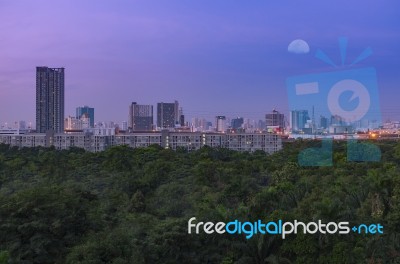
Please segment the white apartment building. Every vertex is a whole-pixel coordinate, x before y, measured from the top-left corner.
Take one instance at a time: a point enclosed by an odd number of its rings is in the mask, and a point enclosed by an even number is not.
[[[57,149],[61,150],[73,147],[83,148],[88,151],[95,152],[103,151],[110,147],[118,145],[126,145],[133,148],[143,148],[154,144],[175,150],[179,148],[183,148],[190,151],[199,149],[204,146],[216,147],[220,147],[238,151],[245,151],[252,152],[257,150],[261,150],[271,154],[278,151],[282,148],[282,141],[280,135],[265,133],[228,133],[224,134],[218,133],[188,132],[173,132],[166,130],[161,131],[147,132],[137,132],[125,134],[91,133],[58,133],[54,134],[48,133],[23,134],[19,135],[0,135],[0,143],[18,147],[48,147],[53,146]]]

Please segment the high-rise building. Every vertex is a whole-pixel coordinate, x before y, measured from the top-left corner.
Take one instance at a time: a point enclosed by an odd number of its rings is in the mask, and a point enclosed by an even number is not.
[[[64,87],[65,83],[64,74],[64,68],[59,68],[37,67],[36,70],[36,130],[40,133],[44,133],[50,130],[54,131],[56,133],[62,133],[64,130]]]
[[[90,122],[90,127],[94,128],[94,108],[92,108],[88,106],[84,106],[82,107],[77,107],[76,110],[76,119],[79,119],[84,115],[89,118]]]
[[[124,131],[128,130],[128,122],[126,121],[122,121],[120,129]]]
[[[157,127],[162,128],[174,128],[176,124],[179,124],[180,122],[179,109],[179,105],[178,101],[173,102],[175,103],[164,103],[162,102],[157,104]]]
[[[132,102],[129,108],[129,114],[128,127],[133,131],[149,131],[153,130],[153,106],[151,105],[140,105],[135,102]]]
[[[179,122],[181,127],[184,127],[186,125],[185,122],[185,115],[184,117],[182,106],[179,111]]]
[[[226,117],[224,116],[216,116],[216,131],[219,132],[225,132],[225,127]]]
[[[265,120],[259,120],[257,125],[257,129],[261,130],[265,130],[266,126],[266,124]]]
[[[83,114],[81,118],[78,119],[74,117],[68,116],[64,121],[64,126],[65,132],[79,131],[80,130],[86,129],[90,127],[90,120],[87,114]]]
[[[236,129],[241,128],[244,122],[244,121],[243,117],[238,117],[231,120],[231,125],[232,129]]]
[[[192,121],[191,123],[192,131],[198,131],[203,132],[208,130],[211,125],[209,125],[207,121],[203,118],[200,118],[196,117],[191,119]]]
[[[333,115],[331,116],[331,120],[330,124],[333,125],[344,125],[345,123],[344,118],[340,117],[342,116],[337,115]]]
[[[254,131],[256,128],[256,124],[255,120],[251,120],[253,119],[246,118],[245,120],[244,118],[243,124],[244,125],[242,125],[236,130],[240,131],[240,128],[242,128],[247,131],[250,132],[250,131]]]
[[[309,119],[310,121],[309,115],[307,110],[294,110],[290,112],[290,126],[292,131],[300,131],[304,129],[306,124]]]
[[[282,114],[274,109],[271,114],[266,114],[266,124],[267,128],[270,127],[277,127],[280,129],[285,129],[285,121],[284,114]]]
[[[320,127],[324,129],[327,129],[328,127],[328,118],[327,118],[323,116],[321,116],[320,119]]]

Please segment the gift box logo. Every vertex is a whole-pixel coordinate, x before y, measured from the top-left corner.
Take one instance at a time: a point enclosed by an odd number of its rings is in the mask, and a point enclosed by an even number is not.
[[[313,120],[311,120],[313,133],[317,132],[317,125],[314,116],[314,112],[322,116],[340,120],[342,127],[363,127],[366,129],[371,129],[379,127],[381,123],[381,116],[376,71],[373,67],[359,68],[353,67],[359,62],[370,56],[372,52],[370,48],[365,49],[350,65],[345,66],[347,39],[339,38],[339,44],[342,63],[341,67],[337,66],[325,53],[319,50],[315,53],[317,58],[334,67],[334,70],[330,72],[311,74],[290,77],[286,80],[290,110],[308,109],[312,108],[313,114]],[[301,166],[333,166],[333,160],[332,138],[323,138],[321,147],[305,149],[299,154],[298,161]],[[360,143],[353,139],[347,140],[347,161],[379,161],[381,157],[381,153],[379,148],[373,144],[364,142]]]

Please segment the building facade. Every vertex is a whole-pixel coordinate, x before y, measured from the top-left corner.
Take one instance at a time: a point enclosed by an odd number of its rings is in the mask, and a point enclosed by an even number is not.
[[[96,152],[103,151],[110,147],[120,145],[126,145],[133,148],[143,148],[155,144],[162,146],[163,148],[175,150],[181,148],[191,151],[199,149],[205,146],[226,148],[237,151],[246,151],[251,152],[259,150],[271,154],[282,149],[282,141],[279,135],[267,133],[213,133],[191,132],[171,132],[167,130],[162,131],[142,132],[138,132],[123,134],[116,134],[91,132],[77,133],[51,133],[11,135],[0,135],[0,143],[18,147],[48,147],[53,146],[57,149],[61,150],[73,147],[83,148],[87,151]]]
[[[153,125],[153,106],[151,105],[140,105],[133,101],[129,107],[129,115],[128,128],[132,131],[149,131],[153,130],[154,126]]]
[[[286,129],[285,128],[285,119],[284,114],[282,114],[276,110],[274,109],[271,114],[266,114],[266,125],[267,129],[270,127],[276,127],[282,130]]]
[[[77,131],[89,128],[91,127],[90,123],[90,119],[86,113],[85,113],[78,119],[74,117],[68,116],[69,117],[65,118],[64,125],[64,131],[66,132],[73,131]]]
[[[179,106],[178,100],[173,103],[164,103],[162,102],[157,104],[157,127],[161,129],[175,128],[175,124],[176,125],[180,123]]]
[[[215,119],[216,125],[216,131],[219,132],[225,132],[225,127],[226,117],[224,116],[216,116],[216,121]]]
[[[320,128],[325,129],[327,129],[329,126],[328,118],[324,117],[325,116],[320,116]]]
[[[292,110],[290,113],[290,127],[292,131],[302,131],[305,127],[308,120],[310,120],[309,115],[307,110]]]
[[[237,129],[241,128],[244,123],[244,121],[243,117],[238,117],[231,120],[231,125],[232,129]]]
[[[44,133],[50,130],[58,133],[62,133],[64,129],[64,86],[65,82],[64,73],[64,68],[59,68],[37,67],[36,70],[36,130],[40,133]]]
[[[76,119],[81,119],[82,117],[89,118],[90,123],[90,127],[94,127],[95,119],[94,108],[92,108],[88,106],[85,106],[81,107],[77,107],[76,110]]]

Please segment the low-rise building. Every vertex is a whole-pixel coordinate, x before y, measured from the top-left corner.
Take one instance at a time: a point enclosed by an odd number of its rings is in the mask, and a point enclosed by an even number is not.
[[[48,147],[53,146],[57,149],[61,150],[73,147],[83,148],[88,151],[95,152],[103,151],[110,147],[118,145],[126,145],[133,148],[143,148],[154,144],[175,150],[179,148],[183,148],[190,151],[199,149],[204,146],[219,147],[230,149],[237,151],[247,151],[252,152],[257,150],[261,150],[271,154],[282,149],[282,141],[280,136],[276,134],[264,133],[229,133],[225,134],[219,133],[187,132],[172,132],[167,129],[162,131],[140,132],[136,132],[124,134],[82,133],[49,133],[45,134],[41,133],[33,134],[7,135],[0,135],[0,143],[2,143],[21,148],[24,147]]]

